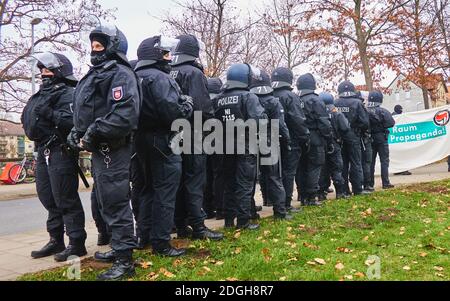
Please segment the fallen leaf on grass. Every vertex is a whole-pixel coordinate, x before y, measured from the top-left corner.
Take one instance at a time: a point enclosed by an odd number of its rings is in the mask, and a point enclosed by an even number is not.
[[[242,232],[237,232],[234,234],[234,238],[236,238],[236,239],[240,237],[241,233]]]
[[[375,260],[373,259],[367,259],[365,262],[365,264],[366,266],[370,266],[374,264],[375,262]]]
[[[164,268],[160,268],[159,272],[163,274],[164,276],[168,278],[172,278],[176,276],[175,275]]]
[[[238,279],[233,277],[229,277],[225,279],[228,281],[238,281]]]
[[[403,270],[404,270],[408,271],[412,269],[408,266],[403,266]]]
[[[352,251],[352,250],[345,247],[339,247],[336,249],[338,252],[347,253],[351,253]]]
[[[422,257],[426,257],[428,254],[426,252],[422,252],[418,254],[420,255],[418,256]]]
[[[263,248],[261,251],[263,255],[266,262],[270,261],[273,258],[270,255],[270,250],[267,248]]]
[[[146,269],[148,269],[151,265],[152,267],[153,263],[149,261],[144,261],[146,262],[140,262],[140,264],[141,268]]]
[[[148,274],[146,278],[149,280],[156,280],[159,276],[160,275],[154,272],[150,272],[152,273]]]
[[[270,234],[271,232],[269,230],[265,230],[263,233],[264,236],[266,236]]]
[[[368,241],[369,237],[370,236],[365,236],[363,239],[364,241]]]
[[[210,272],[211,270],[209,267],[205,266],[201,267],[207,272]]]
[[[315,258],[314,261],[321,265],[325,265],[326,263],[326,261],[324,259],[320,258]]]
[[[436,272],[435,275],[442,278],[446,276],[445,275],[441,273]]]
[[[353,275],[359,278],[364,278],[365,276],[365,274],[361,272],[357,272]]]
[[[319,249],[319,247],[313,244],[307,243],[309,242],[304,242],[303,245],[304,247],[309,248],[315,250]]]
[[[438,271],[442,271],[445,269],[443,267],[439,266],[434,266],[433,268]]]
[[[307,264],[311,265],[315,265],[318,264],[314,261],[308,261]]]
[[[293,261],[297,261],[297,259],[298,258],[295,257],[291,258],[287,260],[288,262]]]
[[[287,279],[284,275],[283,277],[280,277],[279,280],[281,281],[285,281]]]
[[[343,264],[339,262],[339,264],[338,262],[335,266],[335,269],[340,270],[344,269],[345,265],[344,267],[344,264]]]
[[[224,264],[224,262],[222,261],[218,261],[214,264],[219,266]]]
[[[241,248],[239,247],[235,249],[232,253],[237,255],[238,254],[242,253],[241,252]]]
[[[350,280],[354,279],[353,278],[353,276],[351,275],[345,275],[344,278]]]

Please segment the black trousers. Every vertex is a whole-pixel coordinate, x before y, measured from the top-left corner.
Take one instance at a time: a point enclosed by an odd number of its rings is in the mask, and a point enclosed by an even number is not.
[[[93,187],[91,193],[91,210],[92,214],[98,233],[107,234],[111,235],[111,228],[110,230],[107,224],[104,220],[101,214],[100,207],[97,198],[96,185],[94,181]]]
[[[206,181],[205,185],[203,203],[203,207],[207,214],[212,213],[216,211],[216,207],[214,193],[214,160],[215,155],[207,155],[206,170]]]
[[[136,232],[138,237],[141,237],[139,224],[139,220],[140,208],[142,201],[141,194],[143,190],[145,182],[143,168],[142,163],[136,153],[131,160],[130,178],[131,182],[131,200],[132,210],[136,224]]]
[[[140,228],[140,232],[142,236],[147,235],[154,249],[162,249],[168,247],[174,222],[174,217],[176,198],[181,176],[182,166],[181,156],[173,154],[168,145],[169,135],[156,135],[152,133],[137,134],[136,147],[140,162],[142,163],[144,174],[144,187],[141,194],[141,203],[138,223]]]
[[[363,187],[372,186],[374,185],[371,182],[371,169],[373,157],[373,153],[372,144],[370,143],[365,143],[363,147],[363,142],[361,142],[362,165],[363,175]]]
[[[223,155],[215,154],[213,157],[213,175],[214,179],[213,184],[213,189],[214,205],[216,209],[217,214],[224,215],[224,177],[221,171],[223,162]]]
[[[224,155],[223,158],[222,170],[224,177],[224,203],[225,219],[232,219],[237,218],[238,225],[244,225],[251,219],[251,202],[256,172],[256,155]]]
[[[83,245],[86,239],[85,224],[85,217],[78,191],[78,187],[79,181],[76,166],[77,162],[77,158],[64,152],[60,146],[56,145],[49,149],[50,153],[48,157],[48,166],[44,154],[44,147],[39,147],[38,152],[36,172],[36,186],[39,199],[48,212],[47,225],[47,230],[52,238],[63,240],[65,230],[69,238],[69,243],[73,245]]]
[[[264,193],[266,200],[270,200],[270,202],[273,206],[274,215],[279,216],[286,216],[286,194],[283,185],[282,177],[280,168],[280,162],[275,163],[271,165],[260,165],[260,184]]]
[[[202,154],[197,155],[193,154],[182,154],[182,175],[175,208],[175,224],[178,229],[183,229],[189,225],[195,229],[196,228],[203,227],[206,214],[203,209],[203,205],[204,189],[206,181],[206,155]]]
[[[335,188],[336,194],[342,194],[344,189],[345,182],[342,176],[343,163],[342,158],[341,148],[339,144],[335,143],[334,146],[334,152],[330,154],[326,154],[326,164],[322,167],[321,172],[320,181],[319,179],[320,192],[326,192],[330,186],[332,179]]]
[[[286,199],[285,202],[285,207],[290,209],[291,205],[293,192],[294,182],[296,175],[300,158],[302,152],[301,148],[290,149],[292,150],[281,149],[282,171],[282,177],[283,185],[285,192]]]
[[[349,182],[352,184],[352,189],[353,193],[362,193],[363,179],[362,159],[360,139],[356,139],[354,140],[348,140],[344,141],[342,150],[343,166],[343,170],[342,175],[344,179],[345,183],[345,187],[346,193],[350,193]]]
[[[370,181],[372,186],[374,186],[375,182],[375,175],[374,177],[376,159],[377,155],[379,156],[381,165],[381,173],[382,185],[384,186],[390,184],[389,175],[389,146],[387,141],[383,143],[374,143],[372,144],[373,152],[372,156],[371,173]]]
[[[309,152],[302,151],[299,161],[298,167],[295,179],[297,187],[298,194],[302,202],[308,199],[311,199],[316,197],[319,191],[319,181],[321,169],[325,162],[325,147],[322,145],[311,145]]]
[[[103,219],[111,230],[112,234],[111,244],[114,251],[121,255],[128,256],[136,246],[136,241],[134,233],[134,225],[129,196],[130,188],[129,184],[130,178],[131,145],[127,144],[119,148],[102,153],[99,151],[92,152],[92,165],[95,184],[96,197]]]

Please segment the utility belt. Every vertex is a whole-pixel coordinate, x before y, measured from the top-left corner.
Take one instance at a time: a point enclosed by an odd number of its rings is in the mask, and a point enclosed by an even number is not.
[[[96,144],[98,144],[98,149],[107,148],[111,151],[121,148],[121,147],[129,144],[132,143],[133,139],[133,137],[132,135],[128,135],[128,136],[114,140],[102,141],[100,141]]]

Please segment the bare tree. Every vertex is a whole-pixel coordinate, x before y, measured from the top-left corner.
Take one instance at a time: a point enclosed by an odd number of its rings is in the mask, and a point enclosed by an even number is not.
[[[231,0],[193,0],[195,1],[175,2],[181,10],[181,14],[174,15],[168,11],[163,20],[167,30],[175,35],[186,34],[192,34],[204,42],[206,47],[202,62],[205,64],[205,71],[208,76],[213,77],[220,76],[228,66],[237,47],[242,33],[248,28],[248,24],[240,25],[238,11]]]
[[[273,49],[273,53],[277,58],[273,59],[286,66],[287,68],[292,69],[306,62],[310,59],[312,47],[310,42],[299,38],[298,32],[302,30],[300,26],[303,22],[302,16],[301,3],[297,0],[271,0],[265,7],[261,15],[263,19],[266,31],[271,34],[269,44]]]
[[[30,21],[34,18],[38,17],[43,19],[36,32],[37,37],[34,44],[35,47],[57,51],[71,51],[76,55],[81,56],[86,53],[86,48],[82,42],[82,33],[91,28],[94,24],[92,16],[99,18],[108,18],[112,16],[113,10],[103,10],[96,0],[78,0],[70,1],[70,6],[66,1],[50,0],[36,0],[32,1],[20,0],[0,0],[0,112],[7,113],[20,113],[24,104],[30,95],[29,85],[31,73],[29,62],[31,51],[31,28]]]

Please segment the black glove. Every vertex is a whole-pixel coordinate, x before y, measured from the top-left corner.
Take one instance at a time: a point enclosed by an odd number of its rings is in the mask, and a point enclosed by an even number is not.
[[[280,144],[283,150],[284,149],[288,151],[291,151],[292,150],[291,145],[291,141],[283,138],[282,136],[280,139]]]
[[[44,103],[46,104],[41,104],[36,107],[36,111],[38,116],[44,118],[48,120],[52,120],[53,116],[53,110],[49,105],[48,103]]]
[[[94,142],[96,130],[95,129],[96,125],[94,124],[90,125],[83,136],[80,141],[81,142],[81,146],[83,149],[88,151],[91,152],[95,149],[93,145],[94,145]]]
[[[194,104],[193,99],[191,96],[185,95],[181,95],[180,98],[181,99],[183,104],[188,104],[192,108]]]
[[[331,143],[330,142],[327,146],[327,154],[333,154],[335,150],[334,145]]]
[[[68,146],[74,151],[77,152],[81,151],[81,149],[79,145],[80,141],[78,133],[75,128],[72,128],[72,129],[67,138],[67,142]]]

